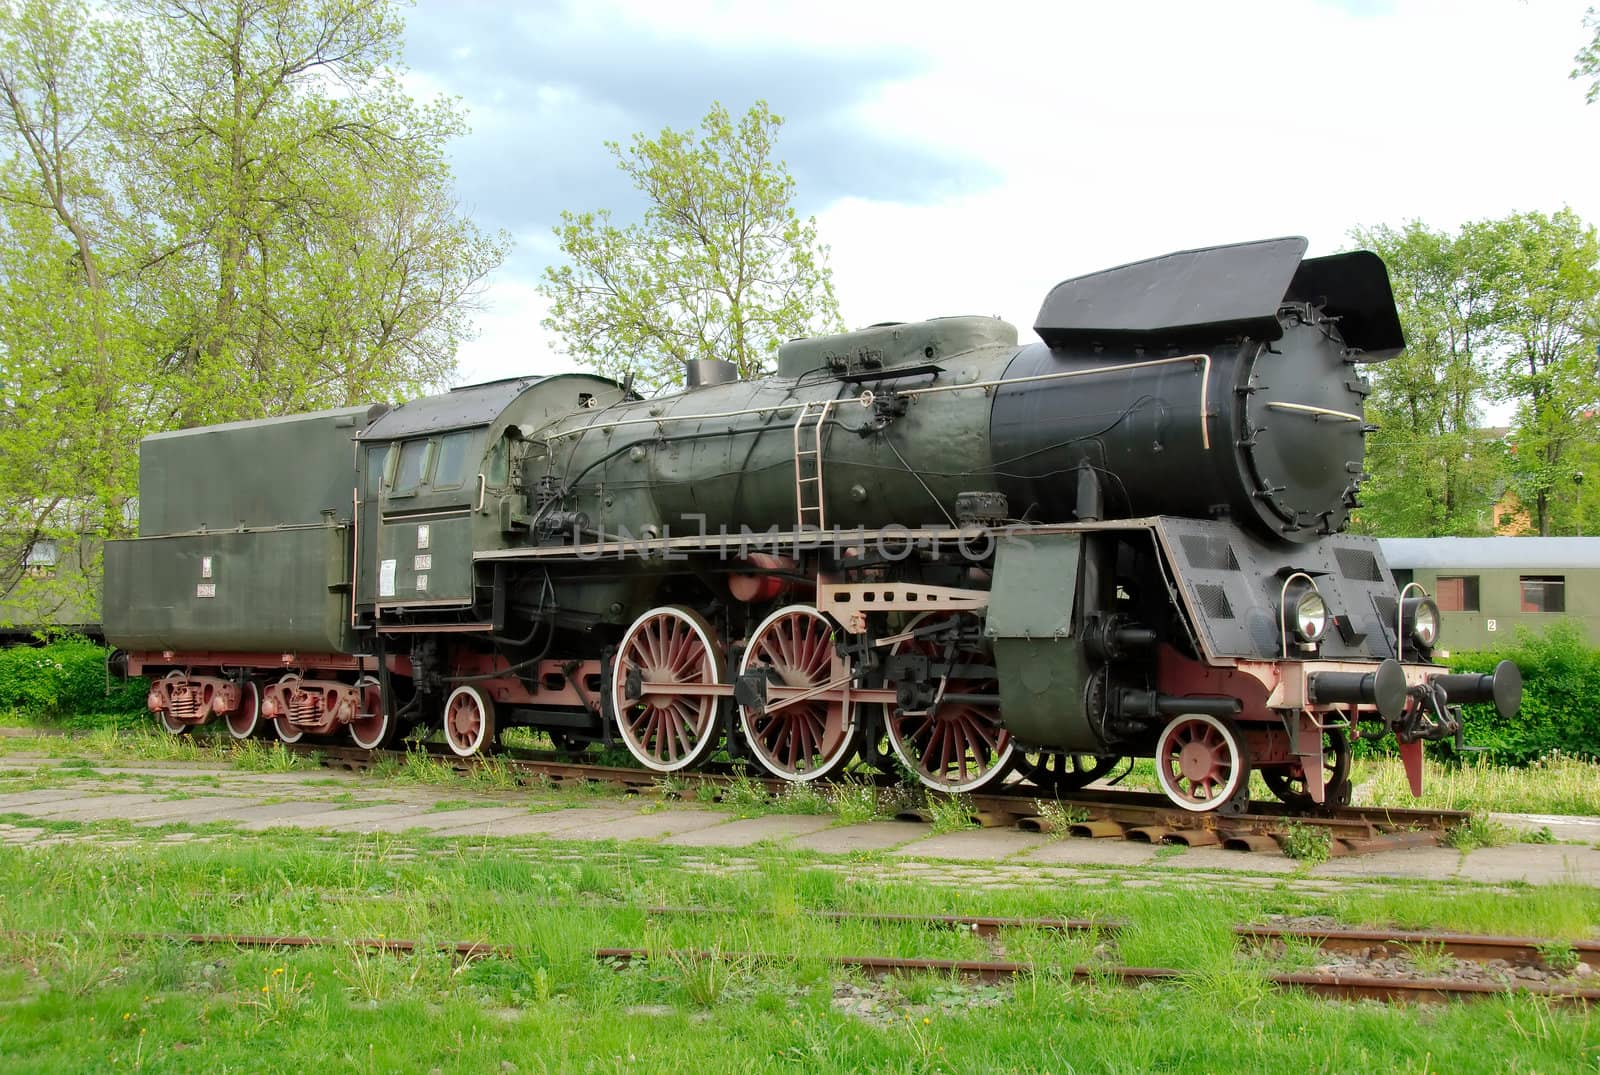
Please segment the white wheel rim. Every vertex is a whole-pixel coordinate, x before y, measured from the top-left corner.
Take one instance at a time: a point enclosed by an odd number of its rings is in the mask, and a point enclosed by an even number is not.
[[[933,790],[959,794],[979,789],[1004,778],[1016,749],[1016,742],[1002,725],[999,734],[1004,737],[1004,746],[995,753],[993,762],[986,770],[970,780],[950,782],[937,779],[924,771],[919,754],[912,745],[903,741],[893,707],[889,706],[885,714],[885,730],[894,754],[922,785]],[[922,613],[913,619],[903,630],[912,631],[925,620],[940,614]],[[903,641],[894,647],[896,653],[907,643]]]
[[[253,681],[248,681],[242,686],[240,709],[248,709],[252,715],[245,731],[239,731],[234,722],[239,710],[226,716],[224,722],[230,735],[237,740],[249,739],[259,728],[261,722],[259,689]]]
[[[754,723],[760,719],[745,706],[739,706],[740,721],[746,742],[764,768],[774,776],[793,782],[809,782],[829,775],[845,763],[854,751],[856,732],[855,707],[848,699],[840,703],[843,708],[843,730],[838,744],[831,755],[825,756],[815,750],[808,758],[822,757],[822,761],[813,768],[800,771],[783,767],[770,756]],[[802,615],[818,623],[831,634],[834,625],[821,613],[809,605],[791,605],[777,610],[766,617],[751,634],[751,643],[742,656],[739,671],[742,676],[760,662],[762,636],[774,625],[792,616]],[[835,662],[830,661],[828,667],[830,674]]]
[[[456,687],[447,698],[444,713],[444,731],[446,740],[453,753],[460,757],[471,757],[479,752],[488,734],[490,722],[489,703],[481,691],[469,684]],[[451,714],[458,699],[470,700],[477,710],[478,718],[477,732],[470,741],[459,740],[454,730]]]
[[[175,735],[182,734],[187,731],[190,726],[186,723],[178,720],[173,717],[168,709],[162,709],[159,714],[159,720],[163,728],[167,733]]]
[[[613,670],[610,695],[613,715],[622,741],[633,757],[648,769],[658,772],[674,772],[697,765],[713,752],[719,740],[716,730],[717,709],[715,696],[706,698],[705,713],[695,718],[699,740],[688,747],[679,758],[663,761],[645,748],[643,742],[636,742],[636,736],[624,718],[626,679],[624,661],[643,629],[657,619],[669,618],[688,628],[704,657],[697,664],[700,675],[707,675],[706,660],[712,681],[720,682],[723,668],[721,652],[699,617],[677,606],[661,606],[641,614],[630,627],[619,644]]]
[[[1238,791],[1242,780],[1248,779],[1248,767],[1242,744],[1229,726],[1218,718],[1202,714],[1186,714],[1176,717],[1165,726],[1158,738],[1155,760],[1156,775],[1163,791],[1173,804],[1189,812],[1201,813],[1215,811],[1231,800]],[[1179,786],[1171,771],[1171,751],[1168,744],[1169,738],[1179,727],[1197,724],[1215,730],[1231,755],[1230,771],[1220,790],[1202,801],[1195,801]]]
[[[280,741],[286,744],[293,744],[299,742],[305,734],[303,730],[295,727],[289,721],[287,713],[273,720],[274,731]],[[300,682],[300,676],[291,674],[284,677],[279,681],[279,686],[286,688],[292,687]]]

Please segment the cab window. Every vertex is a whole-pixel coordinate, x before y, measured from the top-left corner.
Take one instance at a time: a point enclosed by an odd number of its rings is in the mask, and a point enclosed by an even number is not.
[[[366,458],[365,495],[367,499],[376,499],[380,493],[386,466],[389,444],[378,444],[368,448]]]
[[[498,487],[505,486],[509,480],[510,432],[497,439],[488,459],[486,474],[487,485]]]
[[[446,435],[439,442],[438,459],[435,466],[432,484],[437,488],[460,486],[465,479],[469,460],[468,449],[474,435],[469,430]]]
[[[430,453],[431,442],[427,440],[413,440],[405,443],[401,448],[395,473],[391,488],[391,495],[408,495],[416,492],[424,477]]]

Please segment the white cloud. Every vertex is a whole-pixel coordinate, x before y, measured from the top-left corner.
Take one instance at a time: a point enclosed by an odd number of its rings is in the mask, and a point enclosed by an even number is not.
[[[1583,87],[1566,76],[1583,35],[1584,0],[1534,5],[1401,0],[1371,15],[1308,0],[1230,4],[989,4],[982,7],[897,3],[736,4],[711,0],[664,5],[584,5],[582,18],[647,23],[665,33],[733,43],[777,40],[911,51],[928,57],[922,74],[886,85],[858,106],[855,118],[872,130],[985,162],[1001,176],[995,188],[920,207],[842,197],[818,215],[848,323],[965,313],[1000,314],[1026,330],[1047,288],[1066,276],[1190,246],[1290,234],[1307,234],[1316,253],[1342,246],[1351,227],[1419,218],[1438,228],[1518,210],[1572,208],[1600,223],[1600,107],[1583,105]],[[553,254],[547,241],[495,278],[481,338],[461,351],[463,373],[472,379],[562,368],[537,326],[544,307],[531,288],[537,262]],[[500,108],[493,123],[514,138],[515,112]],[[563,102],[542,98],[534,107],[559,108]]]

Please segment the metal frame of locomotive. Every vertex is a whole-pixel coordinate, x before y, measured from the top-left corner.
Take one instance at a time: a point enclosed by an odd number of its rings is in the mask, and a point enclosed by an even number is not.
[[[1123,757],[1153,757],[1165,793],[1187,811],[1242,809],[1252,768],[1282,800],[1302,808],[1349,801],[1350,738],[1392,732],[1419,791],[1422,741],[1460,734],[1459,705],[1490,700],[1509,713],[1520,702],[1520,674],[1508,663],[1489,676],[1449,676],[1430,662],[1439,613],[1420,589],[1397,590],[1373,540],[1341,534],[1363,476],[1363,366],[1404,346],[1384,265],[1368,252],[1304,260],[1305,240],[1289,238],[1183,252],[1066,281],[1048,295],[1035,327],[1043,342],[1019,347],[1011,325],[980,317],[891,325],[784,345],[777,375],[740,383],[725,362],[692,363],[687,391],[646,401],[604,378],[576,375],[492,382],[401,405],[167,434],[143,445],[141,538],[107,550],[106,633],[154,683],[149,705],[174,733],[219,714],[237,736],[268,720],[285,740],[340,731],[374,749],[415,723],[439,725],[457,755],[483,751],[508,723],[539,727],[561,745],[619,740],[643,766],[662,773],[694,768],[722,747],[789,781],[834,777],[858,760],[957,793],[1025,777],[1047,794],[1085,786]]]

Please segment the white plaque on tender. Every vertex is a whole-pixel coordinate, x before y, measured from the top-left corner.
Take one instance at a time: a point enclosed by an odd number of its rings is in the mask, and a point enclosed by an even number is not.
[[[385,559],[380,562],[379,593],[380,597],[395,597],[396,573],[397,560],[393,559]]]

